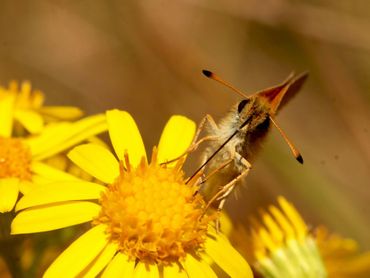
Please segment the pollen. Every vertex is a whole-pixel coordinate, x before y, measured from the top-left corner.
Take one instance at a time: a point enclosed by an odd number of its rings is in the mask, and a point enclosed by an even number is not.
[[[30,167],[32,158],[30,149],[20,139],[14,138],[6,138],[0,137],[0,178],[18,178],[22,180],[31,180],[31,172]]]
[[[125,165],[129,165],[124,168],[122,163],[119,177],[114,183],[108,186],[108,190],[103,194],[100,201],[102,208],[100,215],[94,222],[96,224],[103,223],[107,225],[107,233],[111,241],[115,242],[119,245],[119,250],[127,255],[133,260],[138,260],[145,263],[156,263],[167,265],[177,262],[185,257],[187,253],[195,254],[202,249],[202,245],[206,238],[207,229],[210,217],[205,214],[206,203],[201,196],[197,194],[198,188],[196,181],[186,184],[183,171],[181,169],[183,161],[178,161],[177,165],[173,168],[158,164],[156,160],[156,150],[154,150],[150,165],[143,159],[137,168],[130,167],[127,155]]]

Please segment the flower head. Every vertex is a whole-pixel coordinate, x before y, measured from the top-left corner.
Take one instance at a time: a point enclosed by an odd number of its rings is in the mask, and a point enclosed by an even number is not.
[[[0,178],[17,178],[21,180],[31,180],[31,168],[32,156],[30,148],[19,138],[6,138],[0,137],[0,174]]]
[[[13,137],[13,127],[15,106],[14,95],[7,95],[4,98],[0,97],[0,213],[12,210],[18,198],[19,192],[25,193],[35,184],[43,183],[46,181],[63,178],[75,179],[76,178],[63,172],[57,170],[43,163],[42,160],[58,153],[80,142],[89,137],[104,131],[107,127],[104,115],[91,116],[73,123],[63,122],[51,124],[44,128],[41,133],[33,136],[21,137]]]
[[[198,188],[194,178],[190,183],[186,185],[181,168],[184,160],[179,160],[174,169],[157,164],[157,150],[154,148],[151,162],[148,166],[144,158],[136,168],[121,166],[120,175],[112,184],[108,185],[108,190],[102,194],[100,201],[102,208],[100,214],[95,220],[96,224],[102,223],[107,225],[107,229],[110,239],[118,243],[119,248],[132,259],[136,258],[142,262],[153,263],[160,263],[167,265],[184,258],[188,252],[195,252],[205,240],[209,218],[204,212],[205,202],[197,192]],[[127,156],[125,165],[130,165]]]
[[[211,224],[213,218],[205,213],[206,203],[198,192],[199,176],[187,182],[182,169],[185,158],[171,163],[166,162],[181,155],[186,151],[193,139],[195,126],[193,122],[182,116],[173,116],[164,129],[159,144],[158,149],[154,148],[150,163],[148,163],[144,146],[135,122],[127,112],[112,110],[106,113],[110,137],[116,156],[104,147],[92,144],[87,144],[76,147],[68,155],[72,161],[93,176],[103,182],[106,186],[86,181],[62,182],[46,185],[30,192],[18,202],[17,210],[22,210],[12,222],[12,234],[46,231],[85,222],[91,222],[92,228],[79,238],[58,257],[45,273],[45,277],[82,275],[95,276],[104,269],[103,277],[135,276],[136,277],[169,277],[182,275],[192,277],[215,277],[215,273],[208,263],[209,257],[227,273],[234,277],[251,277],[250,267],[222,235],[215,232]]]
[[[281,208],[274,206],[270,206],[268,212],[262,212],[262,224],[253,219],[254,225],[251,242],[253,246],[254,264],[255,269],[265,277],[367,277],[370,273],[370,253],[356,256],[357,248],[355,242],[351,240],[345,240],[338,236],[329,236],[325,228],[318,229],[316,233],[311,233],[301,216],[292,204],[282,197],[278,197],[278,202]]]
[[[6,103],[13,103],[11,111],[5,111],[6,113],[11,112],[12,118],[30,133],[33,134],[40,133],[44,127],[45,121],[58,120],[71,120],[79,118],[82,114],[82,112],[79,108],[70,106],[44,106],[44,96],[42,92],[38,90],[32,90],[30,82],[26,81],[22,82],[20,85],[15,81],[11,81],[8,88],[0,87],[0,108]]]

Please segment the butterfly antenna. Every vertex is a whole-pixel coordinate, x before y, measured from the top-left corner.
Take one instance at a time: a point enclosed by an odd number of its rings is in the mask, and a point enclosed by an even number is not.
[[[240,130],[236,130],[224,143],[220,146],[219,147],[203,164],[191,175],[185,183],[186,184],[187,184],[210,162],[223,148],[239,131]]]
[[[252,117],[248,117],[237,130],[234,131],[218,148],[205,162],[201,165],[185,183],[186,184],[187,184],[212,160],[225,146],[228,143],[239,133],[241,129],[247,125],[252,119]]]
[[[221,78],[212,72],[207,70],[202,70],[202,72],[205,76],[218,82],[224,85],[232,90],[244,98],[245,98],[249,97],[243,93],[243,92]]]
[[[294,156],[299,163],[303,164],[303,158],[302,156],[295,146],[294,146],[285,133],[279,126],[274,119],[271,116],[269,117],[271,121],[278,130],[290,148]]]

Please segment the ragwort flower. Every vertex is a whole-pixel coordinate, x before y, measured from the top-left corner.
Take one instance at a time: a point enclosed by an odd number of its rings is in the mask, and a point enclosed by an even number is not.
[[[336,235],[329,235],[326,229],[322,227],[318,229],[314,233],[310,232],[304,221],[294,206],[282,197],[278,197],[278,201],[280,208],[271,205],[268,212],[262,212],[262,223],[258,223],[255,219],[252,234],[252,240],[254,255],[254,268],[264,277],[278,278],[283,277],[318,277],[369,277],[370,273],[370,253],[358,254],[358,249],[357,245],[353,240],[345,239]]]
[[[0,213],[12,210],[18,198],[19,192],[26,193],[33,185],[47,182],[57,179],[76,179],[73,176],[57,170],[45,164],[41,160],[52,156],[90,137],[106,130],[107,126],[104,115],[91,116],[73,123],[63,122],[51,124],[43,129],[43,132],[37,135],[26,137],[13,137],[15,102],[14,95],[8,95],[0,99]]]
[[[26,81],[22,82],[20,87],[16,81],[11,81],[8,88],[2,87],[0,85],[0,110],[2,110],[2,102],[8,103],[9,102],[13,102],[14,104],[12,116],[16,122],[26,129],[29,133],[34,134],[41,132],[45,124],[45,121],[58,120],[73,120],[82,116],[82,112],[79,108],[71,106],[44,106],[44,96],[42,92],[38,90],[32,90],[30,82]]]
[[[173,116],[167,124],[162,134],[158,148],[153,149],[151,161],[148,165],[142,138],[134,121],[126,111],[111,110],[106,113],[110,137],[117,158],[106,148],[92,144],[86,144],[74,148],[68,155],[77,165],[106,185],[83,181],[55,183],[41,187],[30,192],[19,201],[16,208],[20,212],[15,218],[12,224],[12,234],[41,232],[91,221],[92,227],[65,250],[46,271],[45,277],[73,277],[77,276],[94,277],[103,271],[102,277],[217,277],[209,263],[209,258],[232,277],[252,277],[251,271],[246,261],[232,248],[227,239],[213,229],[211,223],[213,218],[204,212],[206,205],[198,190],[199,175],[186,184],[182,168],[185,158],[171,163],[164,163],[182,154],[189,146],[194,135],[195,124],[183,116]]]

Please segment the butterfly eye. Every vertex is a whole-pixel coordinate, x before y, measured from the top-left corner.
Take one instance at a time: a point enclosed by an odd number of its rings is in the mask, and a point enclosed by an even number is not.
[[[249,101],[249,99],[245,99],[241,101],[238,105],[238,113],[242,113],[241,112],[246,105]]]

